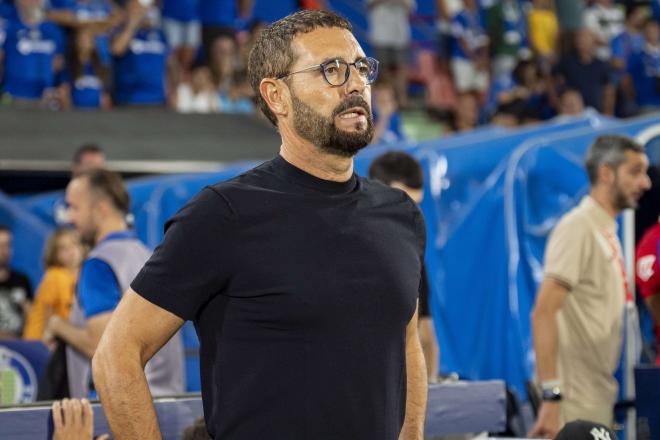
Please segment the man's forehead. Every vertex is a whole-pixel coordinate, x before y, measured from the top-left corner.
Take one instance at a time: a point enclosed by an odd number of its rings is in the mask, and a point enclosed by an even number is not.
[[[630,164],[634,164],[643,163],[648,164],[649,160],[646,153],[637,151],[628,150],[624,152],[626,157],[625,162]]]
[[[66,189],[66,195],[75,194],[79,194],[85,190],[87,186],[85,177],[77,177],[72,179]]]
[[[335,27],[320,27],[310,32],[298,34],[292,41],[291,47],[295,57],[295,64],[301,66],[317,64],[331,57],[339,57],[351,62],[366,55],[352,33],[346,29]]]

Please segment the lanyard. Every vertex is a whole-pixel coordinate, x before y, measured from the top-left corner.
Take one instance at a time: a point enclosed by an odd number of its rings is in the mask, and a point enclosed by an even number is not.
[[[621,248],[618,240],[610,231],[604,230],[603,232],[607,240],[615,254],[618,263],[620,268],[621,274],[623,281],[626,299],[626,303],[633,303],[633,297],[632,292],[629,285],[628,280],[626,273],[624,261],[622,255]]]

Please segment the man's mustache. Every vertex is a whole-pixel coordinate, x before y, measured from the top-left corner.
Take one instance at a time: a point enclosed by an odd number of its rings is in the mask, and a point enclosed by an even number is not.
[[[358,95],[354,95],[349,97],[336,107],[333,113],[333,117],[337,116],[342,113],[352,108],[359,107],[364,109],[369,119],[372,117],[371,111],[369,106],[365,99]]]

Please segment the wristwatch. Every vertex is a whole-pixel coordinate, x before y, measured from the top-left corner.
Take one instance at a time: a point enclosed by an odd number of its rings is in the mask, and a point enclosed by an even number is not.
[[[562,400],[562,395],[561,390],[558,385],[550,388],[543,388],[541,391],[541,397],[543,401],[557,402]]]

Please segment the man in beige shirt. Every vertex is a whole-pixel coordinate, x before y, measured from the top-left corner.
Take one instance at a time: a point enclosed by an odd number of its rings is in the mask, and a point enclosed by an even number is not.
[[[564,424],[573,420],[584,419],[610,426],[613,422],[613,407],[617,399],[618,387],[613,375],[620,358],[624,308],[629,289],[626,281],[621,248],[617,235],[616,217],[625,208],[636,208],[640,196],[652,186],[647,175],[648,161],[643,148],[632,140],[622,136],[609,135],[598,137],[587,153],[586,166],[591,186],[590,194],[576,207],[563,217],[552,233],[547,243],[545,259],[545,277],[541,285],[532,315],[537,376],[541,383],[543,400],[537,422],[528,436],[553,438]]]

